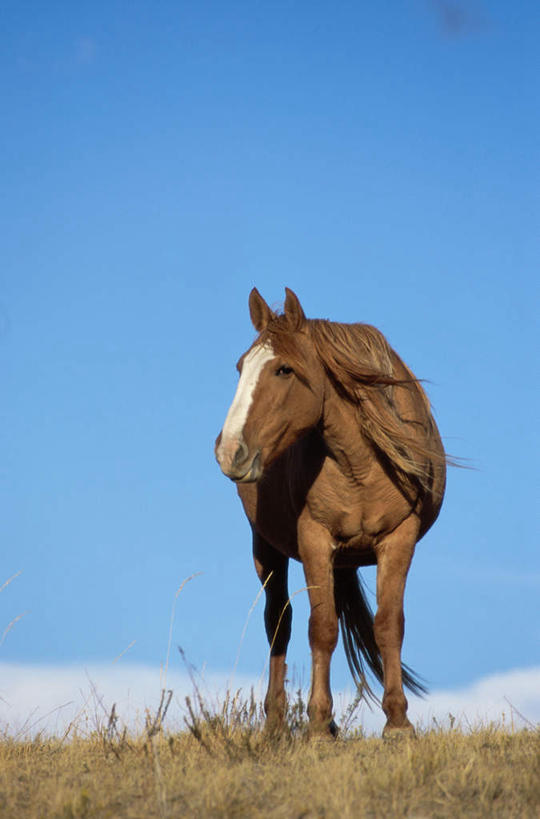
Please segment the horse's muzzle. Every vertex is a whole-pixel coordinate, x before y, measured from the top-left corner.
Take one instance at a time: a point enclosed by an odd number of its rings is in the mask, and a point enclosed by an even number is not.
[[[232,473],[228,472],[225,473],[230,479],[237,483],[245,483],[256,482],[261,477],[262,473],[260,450],[258,450],[251,462],[247,471],[240,475],[236,472]]]
[[[215,451],[217,460],[223,473],[233,481],[239,483],[245,483],[257,481],[260,477],[262,473],[261,456],[260,450],[256,450],[255,454],[251,455],[248,447],[243,440],[237,441],[231,446],[232,441],[223,442],[221,434],[217,439]]]

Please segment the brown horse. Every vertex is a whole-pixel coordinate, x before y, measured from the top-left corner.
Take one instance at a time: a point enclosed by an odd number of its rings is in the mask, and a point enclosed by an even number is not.
[[[287,288],[283,315],[272,311],[255,288],[249,296],[250,317],[259,336],[237,364],[241,380],[216,445],[216,457],[224,474],[234,481],[252,528],[255,567],[266,593],[265,624],[271,653],[269,683],[265,703],[268,730],[280,729],[286,712],[285,661],[292,617],[287,584],[288,558],[302,561],[310,600],[309,637],[312,655],[312,678],[308,709],[311,731],[335,734],[330,686],[330,664],[340,622],[346,655],[354,678],[364,693],[371,693],[364,676],[364,662],[384,687],[382,706],[387,718],[384,732],[413,732],[402,684],[417,693],[425,690],[412,671],[400,663],[404,628],[403,600],[406,577],[417,542],[438,516],[444,493],[446,458],[424,389],[376,328],[365,324],[345,324],[306,318],[296,295]],[[377,564],[377,612],[373,617],[357,575],[357,567]]]

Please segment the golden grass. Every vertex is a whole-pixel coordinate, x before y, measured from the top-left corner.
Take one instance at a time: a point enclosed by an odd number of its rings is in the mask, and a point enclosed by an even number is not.
[[[6,736],[0,743],[0,817],[56,817],[64,819],[83,817],[279,817],[283,819],[321,817],[538,817],[540,813],[540,733],[536,730],[509,731],[493,725],[467,731],[434,729],[420,733],[417,739],[391,743],[364,737],[359,729],[345,731],[337,741],[310,741],[305,732],[305,705],[300,697],[289,707],[289,730],[279,740],[263,734],[261,708],[253,699],[228,698],[218,709],[210,710],[195,689],[194,702],[186,700],[184,730],[169,733],[163,727],[168,699],[164,697],[157,715],[147,715],[146,727],[135,736],[120,728],[116,713],[89,735],[81,736],[76,725],[65,739],[40,737],[30,741],[17,741]]]

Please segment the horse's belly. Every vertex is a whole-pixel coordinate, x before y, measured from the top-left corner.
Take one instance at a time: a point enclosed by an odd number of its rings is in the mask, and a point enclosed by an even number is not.
[[[374,548],[370,546],[360,546],[360,547],[348,545],[349,546],[337,546],[334,555],[334,566],[338,568],[357,568],[363,566],[375,565],[377,562],[377,557]]]

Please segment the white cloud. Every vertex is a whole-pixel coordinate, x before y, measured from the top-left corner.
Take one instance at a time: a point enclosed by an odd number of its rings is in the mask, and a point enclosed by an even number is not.
[[[74,720],[81,731],[91,731],[100,723],[106,722],[113,703],[122,722],[136,729],[144,726],[145,708],[155,713],[159,703],[163,684],[159,669],[138,665],[50,666],[0,663],[0,728],[12,735],[31,736],[40,731],[61,735]],[[447,725],[451,713],[464,728],[483,722],[500,722],[504,719],[507,726],[522,727],[540,722],[540,667],[505,672],[486,677],[464,688],[436,691],[423,700],[410,696],[409,713],[413,723],[429,727],[435,718],[439,724]],[[241,688],[247,695],[253,685],[257,699],[262,699],[263,692],[258,679],[237,676],[231,681],[228,674],[208,673],[196,681],[205,701],[216,705],[229,687],[234,691]],[[182,728],[185,711],[185,696],[193,696],[193,683],[187,673],[169,671],[165,686],[174,692],[166,723],[171,730]],[[371,711],[363,704],[359,713],[360,723],[368,733],[382,730],[385,718],[377,705]],[[340,715],[352,699],[351,692],[334,693],[336,712]]]
[[[107,720],[114,703],[121,722],[135,729],[144,726],[146,710],[155,713],[159,705],[162,688],[173,691],[173,697],[167,718],[169,728],[182,727],[186,695],[193,699],[194,685],[188,673],[169,671],[165,679],[159,668],[135,664],[79,665],[40,665],[0,663],[0,730],[11,735],[31,736],[40,731],[61,735],[73,721],[84,731],[91,731]],[[258,688],[257,695],[260,700],[262,692],[257,680],[221,673],[197,676],[196,684],[205,702],[217,705],[228,689],[249,692],[251,687]]]
[[[508,727],[523,728],[540,723],[540,666],[526,669],[517,669],[487,676],[469,685],[459,688],[434,691],[423,699],[408,694],[409,717],[414,724],[427,728],[435,724],[448,726],[452,718],[464,729],[481,724],[504,723]],[[365,721],[367,730],[378,730],[383,728],[384,717],[378,708]]]
[[[414,720],[430,720],[434,717],[448,721],[449,713],[461,720],[473,724],[479,721],[500,721],[504,715],[506,723],[514,721],[515,727],[523,727],[529,723],[536,724],[540,723],[540,666],[526,669],[517,669],[487,676],[464,688],[434,692],[423,702],[415,698],[410,709]]]

